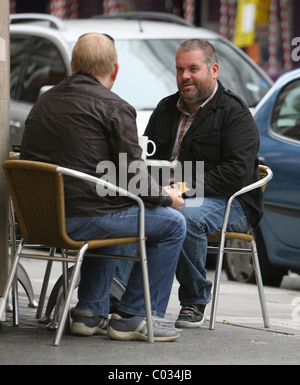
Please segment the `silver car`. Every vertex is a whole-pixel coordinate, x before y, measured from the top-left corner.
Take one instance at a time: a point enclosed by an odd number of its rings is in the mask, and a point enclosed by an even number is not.
[[[179,44],[185,40],[193,38],[201,38],[209,40],[215,47],[219,55],[220,69],[220,79],[224,86],[241,96],[250,108],[255,107],[273,84],[272,80],[242,51],[216,33],[189,25],[181,19],[164,14],[159,16],[160,20],[146,20],[154,18],[143,14],[135,14],[131,17],[125,13],[121,16],[61,21],[53,16],[34,14],[19,14],[11,16],[10,34],[11,38],[11,107],[10,114],[11,146],[16,150],[21,143],[26,117],[40,93],[59,82],[70,73],[70,63],[72,48],[80,36],[88,32],[98,32],[108,34],[114,38],[119,57],[120,70],[113,90],[137,109],[137,123],[139,134],[143,133],[151,113],[162,98],[177,91],[175,67],[175,52]]]

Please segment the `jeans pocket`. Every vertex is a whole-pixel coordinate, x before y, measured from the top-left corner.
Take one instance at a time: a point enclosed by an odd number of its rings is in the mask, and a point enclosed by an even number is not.
[[[246,232],[249,230],[249,224],[247,219],[246,216],[244,216],[229,224],[228,223],[227,229],[228,231],[245,233]]]
[[[66,218],[66,226],[67,232],[70,237],[75,240],[83,240],[98,239],[107,238],[113,233],[104,227],[94,218]]]

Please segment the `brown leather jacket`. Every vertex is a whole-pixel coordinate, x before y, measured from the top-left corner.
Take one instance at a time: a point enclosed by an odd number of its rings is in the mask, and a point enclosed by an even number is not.
[[[130,181],[140,180],[136,183],[130,183],[136,188],[135,192],[140,194],[147,205],[157,205],[170,206],[173,200],[168,196],[162,196],[162,190],[150,176],[141,157],[141,149],[139,145],[136,124],[136,113],[133,107],[102,85],[92,76],[81,74],[77,74],[67,78],[40,97],[28,116],[21,146],[21,159],[41,161],[55,164],[91,174],[100,178],[102,177],[127,189]],[[66,217],[77,217],[103,215],[123,210],[132,205],[133,201],[124,196],[98,196],[95,186],[73,178],[66,178],[65,188],[66,212]],[[143,171],[136,168],[129,173],[128,166],[134,161],[140,161],[145,166]],[[105,167],[116,166],[114,174]],[[121,164],[119,158],[121,153]]]

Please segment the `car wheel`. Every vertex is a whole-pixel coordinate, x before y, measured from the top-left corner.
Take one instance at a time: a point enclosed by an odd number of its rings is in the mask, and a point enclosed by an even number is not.
[[[229,280],[247,283],[255,283],[255,275],[251,255],[243,254],[230,253],[226,253],[224,260],[224,266],[227,276]],[[247,248],[250,246],[246,242],[238,240],[231,240],[226,243],[226,247],[239,248]]]
[[[224,260],[224,269],[229,280],[248,283],[255,283],[256,281],[251,255],[231,253],[226,253]],[[287,270],[275,267],[270,264],[263,239],[259,229],[258,229],[255,234],[261,272],[264,285],[275,287],[279,287],[281,283],[283,276],[287,274]],[[249,244],[243,241],[235,240],[229,240],[226,245],[229,247],[240,248],[249,248]]]

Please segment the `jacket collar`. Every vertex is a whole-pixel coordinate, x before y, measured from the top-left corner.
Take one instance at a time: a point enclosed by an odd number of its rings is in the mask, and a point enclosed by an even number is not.
[[[218,79],[218,89],[216,93],[212,99],[210,103],[211,108],[214,110],[218,109],[219,108],[224,108],[226,104],[224,96],[224,88],[221,82]]]

